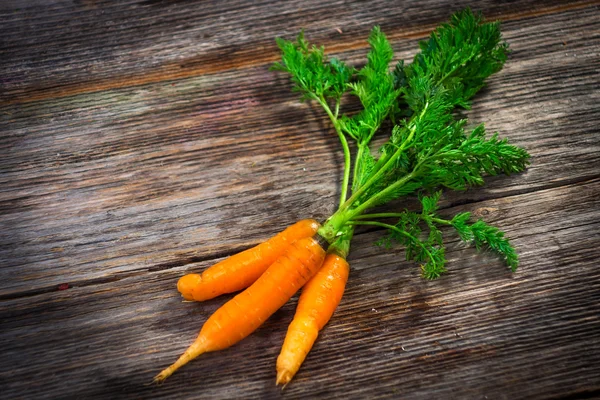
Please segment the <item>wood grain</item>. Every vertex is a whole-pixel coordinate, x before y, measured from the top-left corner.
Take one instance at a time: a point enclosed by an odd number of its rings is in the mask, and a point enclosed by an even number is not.
[[[437,0],[392,2],[374,1],[367,7],[340,1],[323,3],[317,1],[283,2],[272,8],[268,2],[248,3],[233,0],[214,3],[202,2],[199,7],[192,7],[184,1],[146,1],[108,2],[98,1],[70,2],[62,1],[50,9],[44,2],[21,8],[9,2],[3,7],[0,22],[4,24],[3,46],[9,57],[2,74],[5,93],[0,98],[5,103],[19,103],[175,80],[259,65],[275,61],[278,56],[273,37],[295,35],[303,29],[318,41],[337,51],[364,48],[364,39],[373,25],[379,24],[392,39],[423,37],[450,13],[468,6],[484,11],[489,19],[516,20],[600,4],[598,0],[568,1],[547,0],[532,2],[520,0],[505,4],[489,0],[476,2],[456,1],[449,7]]]
[[[203,269],[223,257],[253,245],[302,217],[325,218],[334,210],[341,178],[339,146],[322,112],[310,104],[299,104],[285,76],[267,70],[277,56],[273,37],[292,37],[304,26],[307,37],[353,65],[361,65],[367,50],[364,40],[373,24],[380,24],[391,39],[397,58],[411,59],[420,40],[452,11],[469,3],[433,0],[397,2],[272,2],[98,1],[10,1],[0,3],[0,292],[0,392],[3,398],[355,398],[466,399],[592,398],[600,394],[600,274],[595,264],[600,254],[600,182],[599,105],[600,26],[598,1],[469,2],[490,19],[500,18],[512,52],[505,69],[491,79],[466,116],[526,148],[534,158],[525,174],[488,179],[486,187],[444,195],[442,214],[468,210],[507,231],[520,253],[522,268],[515,274],[508,273],[493,255],[481,255],[450,239],[450,273],[434,283],[420,279],[417,267],[402,260],[398,252],[383,252],[371,244],[382,234],[375,230],[359,230],[350,257],[352,272],[343,302],[292,384],[283,393],[274,387],[274,364],[296,301],[290,302],[253,335],[230,349],[195,360],[159,387],[148,385],[153,375],[174,359],[194,338],[206,317],[224,301],[220,298],[203,304],[181,303],[173,285],[182,274]]]
[[[2,163],[0,209],[5,214],[0,224],[0,266],[6,275],[21,271],[24,264],[29,267],[19,280],[10,280],[0,290],[0,296],[13,296],[22,291],[34,292],[49,290],[66,281],[75,284],[133,270],[141,271],[229,254],[263,240],[299,218],[312,216],[323,221],[333,210],[341,171],[337,139],[332,135],[322,113],[312,106],[299,104],[286,79],[268,71],[266,65],[241,76],[234,72],[172,84],[160,84],[144,90],[129,89],[38,104],[7,107],[0,117],[0,129],[10,131],[0,139],[0,146],[7,151]],[[530,151],[534,161],[527,173],[507,179],[503,177],[491,178],[485,188],[449,196],[448,205],[525,192],[598,177],[600,160],[597,136],[599,92],[584,77],[593,76],[600,59],[594,47],[586,48],[586,32],[598,27],[593,13],[577,11],[539,18],[536,26],[521,28],[518,22],[507,23],[504,30],[514,52],[508,65],[477,99],[470,116],[474,124],[485,120],[490,131],[497,130]],[[404,57],[414,54],[415,42],[407,42],[397,52]],[[554,38],[554,23],[566,27]],[[544,54],[531,55],[545,42]],[[250,208],[245,206],[251,198],[255,204]],[[349,58],[358,62],[358,53]]]
[[[294,382],[284,392],[286,398],[324,398],[373,397],[442,398],[534,398],[553,393],[569,394],[597,390],[600,361],[599,342],[591,333],[600,330],[600,280],[592,247],[599,242],[600,223],[597,219],[600,179],[448,209],[445,213],[468,210],[505,229],[520,252],[522,267],[515,275],[508,272],[494,256],[481,255],[451,239],[448,250],[450,273],[434,283],[421,279],[415,266],[402,260],[392,251],[383,253],[371,243],[381,236],[379,232],[362,233],[349,260],[353,269],[345,296],[331,323],[327,326]],[[254,334],[234,347],[218,353],[208,353],[185,367],[160,387],[147,386],[153,374],[172,361],[189,345],[208,316],[225,300],[216,299],[203,303],[183,303],[171,286],[186,266],[123,277],[109,284],[87,286],[20,299],[4,300],[0,312],[3,333],[0,338],[5,358],[11,360],[11,372],[1,371],[7,393],[27,393],[27,397],[58,397],[64,392],[75,398],[106,397],[116,394],[126,397],[182,398],[200,393],[202,398],[277,398],[274,363],[287,325],[293,314],[295,301],[288,304]],[[204,261],[193,266],[199,268],[209,265]],[[27,377],[38,377],[33,385]],[[42,325],[33,315],[47,322]]]

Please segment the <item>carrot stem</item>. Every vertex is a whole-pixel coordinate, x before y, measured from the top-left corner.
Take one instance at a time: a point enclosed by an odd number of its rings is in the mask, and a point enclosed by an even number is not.
[[[432,262],[435,263],[435,260],[432,255],[424,244],[413,236],[406,232],[393,225],[388,224],[376,221],[348,221],[348,224],[353,225],[366,225],[377,226],[385,228],[407,237],[422,248]]]
[[[320,97],[314,96],[314,98],[324,109],[331,120],[337,134],[342,145],[344,156],[344,163],[343,182],[342,182],[339,206],[340,208],[346,201],[349,182],[350,178],[351,156],[348,142],[341,128],[340,123],[337,117],[337,113],[339,110],[339,101],[336,105],[336,115],[334,115],[323,96]]]

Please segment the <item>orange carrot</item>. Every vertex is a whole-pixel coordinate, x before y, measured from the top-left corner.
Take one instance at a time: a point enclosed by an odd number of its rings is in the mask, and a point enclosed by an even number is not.
[[[278,257],[282,255],[290,244],[299,239],[313,236],[320,226],[318,222],[312,219],[305,219],[297,222],[263,243],[234,255],[218,263],[207,269],[201,274],[188,274],[179,279],[177,286],[179,291],[186,300],[204,301],[226,293],[235,292],[246,288],[256,281]]]
[[[294,318],[288,329],[281,352],[277,360],[277,377],[276,384],[288,384],[300,367],[317,338],[319,332],[331,318],[342,297],[349,274],[349,266],[345,259],[335,254],[330,253],[326,257],[322,267],[318,272],[304,287],[300,296]]]
[[[190,346],[178,360],[155,377],[155,382],[161,382],[182,366],[203,353],[224,349],[236,343],[246,337],[255,330],[276,311],[288,301],[318,270],[321,266],[325,257],[325,252],[319,243],[310,237],[301,239],[291,244],[282,256],[277,259],[251,286],[222,306],[206,321],[194,343]]]

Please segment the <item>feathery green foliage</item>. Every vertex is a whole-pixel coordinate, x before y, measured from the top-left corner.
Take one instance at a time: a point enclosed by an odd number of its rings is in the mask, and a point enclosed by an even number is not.
[[[347,66],[342,62],[334,58],[327,60],[323,47],[310,46],[304,38],[304,33],[300,32],[295,43],[278,38],[277,43],[282,53],[282,63],[277,62],[270,68],[274,70],[285,71],[290,74],[295,85],[294,90],[300,92],[303,100],[310,99],[339,99],[348,89],[347,85],[354,72],[353,68]]]
[[[394,78],[389,72],[388,66],[392,59],[393,53],[391,46],[377,25],[371,32],[369,39],[370,50],[367,56],[368,62],[358,73],[357,80],[349,84],[353,94],[357,96],[365,108],[354,117],[342,116],[343,129],[361,145],[367,145],[394,105],[399,94],[398,90],[394,88]]]
[[[508,47],[502,40],[499,24],[486,22],[468,8],[453,15],[450,20],[431,33],[429,39],[420,43],[420,51],[408,66],[401,60],[390,70],[393,54],[392,48],[379,27],[373,28],[368,39],[369,48],[366,65],[358,71],[335,59],[327,60],[323,49],[308,45],[301,32],[295,43],[278,39],[283,61],[273,67],[290,73],[296,90],[302,93],[302,99],[316,99],[328,114],[344,146],[345,166],[340,207],[319,230],[319,234],[332,243],[350,226],[363,224],[387,228],[390,234],[381,243],[389,246],[394,241],[405,246],[407,259],[421,263],[423,276],[432,280],[444,272],[446,261],[441,226],[452,226],[463,240],[474,244],[477,249],[488,248],[500,254],[512,271],[519,265],[516,252],[500,230],[481,221],[468,223],[469,213],[460,213],[450,220],[439,219],[437,209],[442,189],[463,190],[484,184],[485,175],[510,174],[523,171],[529,163],[529,153],[495,134],[487,136],[483,124],[467,130],[467,120],[454,118],[455,107],[469,108],[472,97],[484,86],[487,77],[501,69],[507,59]],[[422,205],[421,214],[405,211],[398,213],[364,214],[371,208],[384,205],[395,199],[417,193]],[[382,127],[387,118],[395,125],[377,155],[372,154],[369,144]],[[357,96],[363,109],[352,116],[338,113],[344,93]],[[350,171],[350,155],[346,137],[355,142],[356,150],[350,198],[346,194]],[[374,219],[397,218],[397,224],[388,224]],[[435,193],[427,197],[421,193]]]
[[[429,40],[420,42],[421,52],[414,57],[413,63],[406,67],[403,72],[407,79],[411,81],[422,79],[444,87],[449,93],[449,97],[455,106],[469,107],[468,101],[484,86],[485,79],[502,68],[506,60],[508,51],[508,45],[502,41],[498,22],[484,23],[482,15],[474,14],[468,8],[452,15],[449,23],[443,24],[431,34]]]
[[[449,222],[459,235],[463,241],[476,244],[475,245],[478,250],[486,247],[494,251],[503,257],[506,263],[513,272],[518,268],[518,256],[503,232],[496,227],[487,224],[481,219],[472,224],[467,223],[470,217],[470,212],[456,214]]]
[[[442,195],[442,191],[438,191],[429,196],[419,195],[419,200],[422,208],[421,213],[412,212],[407,210],[397,213],[368,214],[359,216],[351,223],[358,224],[380,226],[388,229],[389,234],[376,243],[389,249],[395,241],[406,247],[406,259],[420,262],[423,276],[428,279],[435,279],[446,271],[445,249],[441,227],[451,225],[465,243],[473,243],[478,250],[489,249],[499,255],[513,272],[518,268],[518,256],[509,241],[499,229],[486,223],[481,219],[473,223],[468,222],[472,215],[468,212],[457,213],[451,220],[441,218],[437,213],[439,201]],[[379,218],[395,218],[398,222],[392,225],[369,220]]]

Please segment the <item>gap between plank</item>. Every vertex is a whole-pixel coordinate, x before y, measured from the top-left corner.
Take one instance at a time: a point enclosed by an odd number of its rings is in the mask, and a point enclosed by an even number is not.
[[[92,286],[115,282],[142,274],[163,271],[193,263],[226,257],[247,249],[246,245],[206,256],[202,257],[188,257],[178,260],[167,262],[159,263],[153,266],[131,270],[126,272],[119,272],[107,277],[94,278],[70,282],[68,284],[68,288]],[[439,209],[443,210],[455,207],[461,205],[475,204],[492,200],[517,196],[547,190],[570,186],[578,186],[592,184],[600,179],[600,175],[596,175],[589,177],[582,177],[575,179],[564,181],[560,184],[551,184],[531,190],[517,190],[505,196],[492,196],[474,201],[467,201],[449,205]],[[41,287],[23,291],[11,292],[13,293],[0,294],[0,301],[31,297],[56,291],[65,290],[60,288],[61,285],[53,285],[51,286]],[[370,228],[362,231],[357,237],[373,232],[383,230],[380,228]]]
[[[582,389],[563,396],[555,397],[551,398],[551,400],[574,400],[595,399],[600,398],[600,389],[589,388],[591,389]]]
[[[82,82],[60,86],[49,86],[33,92],[26,97],[16,96],[0,102],[0,107],[46,100],[55,99],[110,90],[135,87],[162,82],[176,81],[206,75],[210,75],[229,71],[246,69],[272,63],[278,59],[279,55],[276,51],[265,51],[265,48],[276,48],[273,43],[260,46],[260,51],[251,54],[245,53],[239,55],[233,54],[229,56],[234,60],[226,64],[217,64],[208,60],[193,60],[181,63],[170,63],[154,70],[119,78],[111,77],[89,82]],[[508,12],[496,15],[494,19],[502,22],[515,21],[561,13],[600,5],[600,0],[586,0],[566,5],[550,6],[540,9],[514,13]],[[437,25],[430,25],[418,29],[389,33],[388,38],[392,41],[403,39],[417,39],[426,37]],[[326,43],[329,53],[337,53],[365,48],[364,39],[342,43]]]

